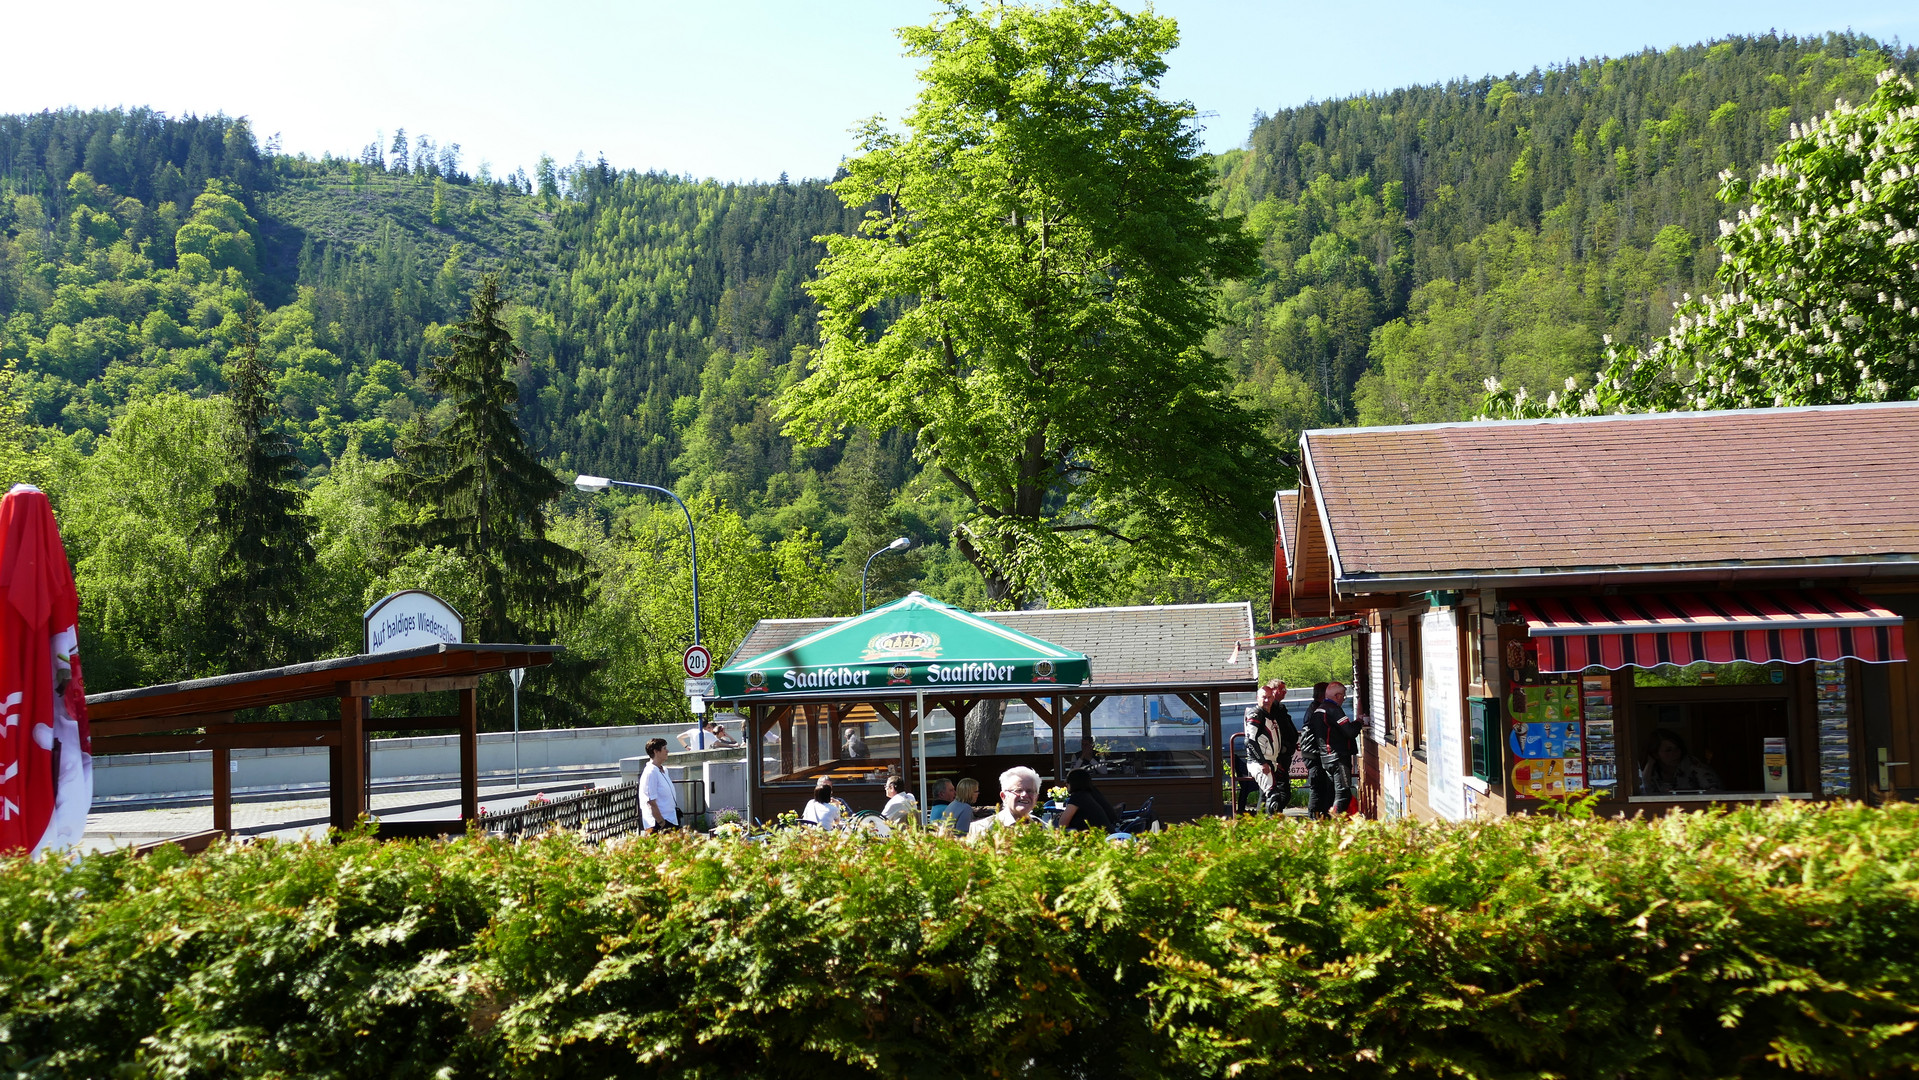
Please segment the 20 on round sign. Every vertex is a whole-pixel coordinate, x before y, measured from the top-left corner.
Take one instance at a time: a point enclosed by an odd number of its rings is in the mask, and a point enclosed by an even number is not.
[[[705,677],[711,669],[711,654],[705,647],[695,644],[686,649],[683,659],[683,668],[687,677],[696,679]]]

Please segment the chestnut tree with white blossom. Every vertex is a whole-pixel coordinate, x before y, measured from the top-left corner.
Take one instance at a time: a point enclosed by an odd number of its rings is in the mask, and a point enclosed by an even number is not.
[[[1725,173],[1719,199],[1745,208],[1720,225],[1722,293],[1682,299],[1669,334],[1642,351],[1609,346],[1606,364],[1590,389],[1538,397],[1488,381],[1485,414],[1497,418],[1877,402],[1919,398],[1919,160],[1919,93],[1910,79],[1888,70],[1865,104],[1839,106],[1808,124],[1794,126],[1774,160],[1749,181]]]

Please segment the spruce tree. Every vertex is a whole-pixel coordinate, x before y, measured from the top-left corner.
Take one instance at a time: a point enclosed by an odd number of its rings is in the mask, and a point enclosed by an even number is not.
[[[424,510],[422,519],[395,530],[403,547],[444,547],[469,559],[479,586],[479,610],[465,612],[469,637],[490,642],[520,642],[534,635],[550,641],[553,620],[583,604],[585,561],[578,553],[547,538],[546,505],[566,490],[566,485],[530,452],[516,418],[518,388],[507,373],[523,356],[499,317],[503,305],[497,275],[488,274],[475,294],[468,317],[452,328],[450,352],[436,360],[426,376],[431,387],[448,398],[452,417],[436,432],[415,434],[396,448],[403,467],[387,484],[392,494]]]
[[[308,659],[312,640],[297,624],[295,613],[315,556],[309,538],[314,526],[304,510],[306,495],[297,485],[299,464],[285,437],[272,425],[279,413],[269,394],[269,381],[259,350],[259,304],[248,307],[241,350],[226,369],[232,428],[228,437],[230,476],[214,488],[212,533],[218,545],[217,577],[208,590],[208,660],[226,671],[254,670]]]

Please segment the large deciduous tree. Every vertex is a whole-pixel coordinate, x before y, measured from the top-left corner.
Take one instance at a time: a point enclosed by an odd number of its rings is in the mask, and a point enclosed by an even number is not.
[[[579,607],[585,591],[584,560],[577,552],[548,538],[547,505],[567,489],[565,484],[529,451],[515,415],[518,389],[507,373],[522,355],[499,316],[503,305],[497,277],[488,274],[474,296],[469,316],[452,328],[450,352],[436,360],[428,374],[429,386],[449,399],[452,415],[440,430],[415,437],[397,447],[403,468],[386,483],[391,494],[423,510],[419,520],[394,528],[400,548],[443,548],[462,556],[475,578],[478,609],[466,612],[470,637],[493,642],[523,641],[529,634],[550,635],[552,620]]]
[[[1671,332],[1645,350],[1614,349],[1591,390],[1540,401],[1488,382],[1487,412],[1508,416],[1762,407],[1909,400],[1919,392],[1919,161],[1919,93],[1908,78],[1887,70],[1864,105],[1842,105],[1800,128],[1751,182],[1727,174],[1719,198],[1748,206],[1721,227],[1723,293],[1687,299],[1677,310]]]
[[[1068,0],[1055,6],[997,5],[978,13],[956,3],[929,25],[900,31],[909,53],[925,59],[921,93],[901,135],[872,120],[835,190],[848,205],[871,207],[857,236],[822,236],[829,253],[810,289],[822,305],[821,346],[811,373],[782,400],[790,434],[820,441],[854,427],[916,431],[918,455],[960,494],[967,509],[954,538],[998,602],[1096,597],[1115,542],[1174,567],[1217,558],[1258,558],[1271,536],[1262,517],[1280,468],[1254,414],[1230,396],[1224,365],[1199,345],[1217,319],[1209,283],[1256,266],[1253,243],[1203,202],[1211,181],[1189,103],[1163,100],[1156,90],[1177,37],[1174,21],[1149,12],[1130,14],[1100,0]]]
[[[269,396],[269,380],[259,347],[259,307],[253,304],[247,312],[242,345],[228,367],[228,475],[214,488],[211,531],[216,540],[215,578],[208,589],[209,658],[228,671],[252,670],[304,660],[311,645],[294,614],[315,556],[309,536],[315,525],[304,511],[305,494],[297,485],[298,462],[284,436],[272,425],[278,411]]]

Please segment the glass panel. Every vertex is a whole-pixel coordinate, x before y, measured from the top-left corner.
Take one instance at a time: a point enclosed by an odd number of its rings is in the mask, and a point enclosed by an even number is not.
[[[1632,748],[1636,795],[1653,795],[1765,791],[1765,761],[1770,739],[1775,752],[1786,754],[1789,776],[1798,781],[1803,775],[1803,764],[1791,760],[1786,701],[1782,698],[1643,704],[1635,711],[1636,746]]]
[[[1096,775],[1129,776],[1210,776],[1213,733],[1192,708],[1173,694],[1112,696],[1101,701],[1094,710],[1092,726],[1095,756],[1092,767]],[[1235,715],[1223,702],[1222,715]],[[1235,721],[1243,714],[1243,704],[1236,710]]]
[[[1647,668],[1633,668],[1633,685],[1637,687],[1670,687],[1674,686],[1779,684],[1785,682],[1785,669],[1783,664],[1759,665],[1741,662],[1725,664],[1698,663],[1684,667],[1665,665]]]
[[[765,725],[759,754],[761,785],[812,787],[821,776],[830,776],[835,785],[882,785],[887,773],[897,768],[901,743],[893,723],[866,708],[850,714],[838,726],[837,738],[825,706],[816,707],[810,720],[803,710],[795,708],[784,723]]]

